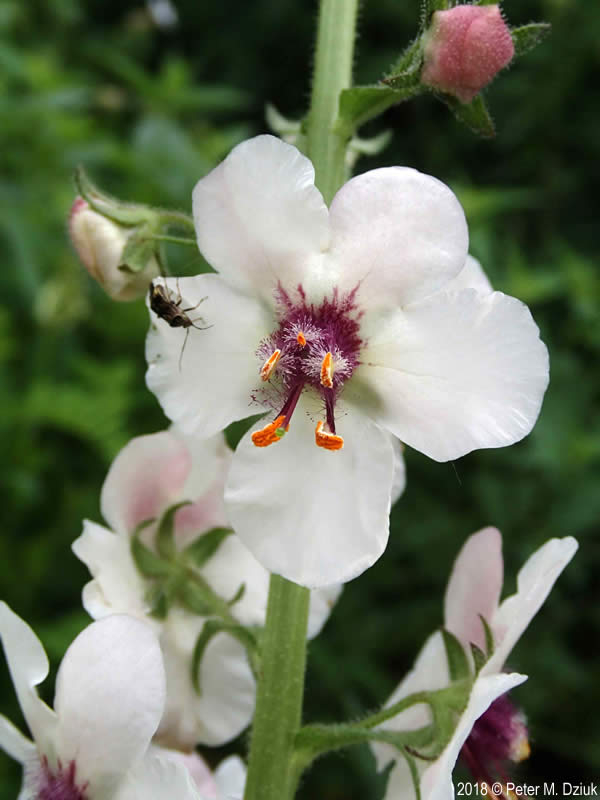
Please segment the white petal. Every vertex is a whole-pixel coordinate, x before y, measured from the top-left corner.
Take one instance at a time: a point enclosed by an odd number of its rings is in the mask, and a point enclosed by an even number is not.
[[[205,800],[219,800],[217,783],[209,767],[202,757],[195,750],[189,753],[153,746],[150,751],[162,758],[167,758],[179,764],[183,765],[189,774],[195,786]]]
[[[173,607],[165,623],[161,639],[167,676],[167,706],[156,738],[163,746],[189,750],[199,743],[216,747],[234,738],[249,725],[254,709],[255,699],[255,683],[244,649],[238,641],[226,634],[217,634],[207,646],[200,668],[200,680],[201,694],[196,693],[191,676],[192,653],[205,620]]]
[[[321,631],[341,593],[343,588],[342,584],[333,584],[333,585],[311,590],[310,595],[310,600],[308,624],[307,629],[307,638],[311,639],[317,636]]]
[[[424,772],[421,779],[421,800],[454,800],[454,789],[452,781],[452,773],[461,748],[469,735],[473,726],[476,721],[496,699],[526,680],[527,676],[511,673],[478,678],[473,686],[467,707],[461,716],[457,727],[454,732],[451,740],[439,758],[429,767]]]
[[[500,533],[496,528],[488,527],[469,537],[463,546],[455,561],[445,594],[445,627],[451,632],[467,647],[472,642],[485,652],[485,633],[480,614],[490,626],[498,606],[503,580],[502,538]]]
[[[187,304],[193,307],[202,297],[207,299],[199,306],[207,330],[172,328],[163,320],[152,314],[152,323],[147,340],[146,354],[149,365],[146,377],[147,385],[156,395],[166,415],[178,425],[185,434],[209,437],[222,430],[232,422],[260,412],[262,408],[252,405],[252,395],[259,383],[259,364],[255,352],[260,342],[276,325],[271,314],[253,298],[237,291],[215,275],[201,275],[194,278],[179,278],[179,286]],[[176,279],[169,279],[165,282],[173,292],[177,292]],[[182,349],[188,331],[187,340],[182,358]]]
[[[577,551],[578,543],[572,536],[559,539],[552,539],[547,542],[532,555],[519,572],[517,579],[517,592],[503,601],[492,621],[492,629],[497,646],[493,655],[483,668],[483,674],[490,674],[501,669],[508,655],[549,594],[556,580]]]
[[[468,233],[463,210],[455,196],[448,187],[436,179],[409,168],[394,167],[374,170],[356,177],[344,185],[334,198],[330,210],[332,236],[331,257],[334,281],[347,290],[360,283],[358,298],[363,305],[372,308],[402,305],[430,295],[458,274],[466,262],[468,243]]]
[[[394,470],[391,497],[392,506],[396,502],[403,493],[406,486],[406,467],[403,454],[404,445],[396,437],[392,436],[391,439],[394,455]]]
[[[93,623],[78,636],[68,649],[59,669],[56,682],[55,708],[59,718],[57,737],[57,756],[65,763],[75,760],[78,775],[89,782],[91,796],[103,792],[110,794],[131,766],[146,750],[161,718],[165,699],[165,677],[158,640],[148,625],[129,617],[117,614]]]
[[[86,610],[92,617],[97,619],[113,613],[125,613],[145,620],[147,609],[145,598],[145,584],[132,559],[129,537],[113,533],[105,528],[85,519],[82,535],[72,545],[73,552],[88,568],[95,579],[85,586],[83,594],[83,603]]]
[[[123,533],[131,533],[140,522],[159,516],[166,508],[179,500],[191,467],[191,454],[183,442],[169,432],[165,431],[134,438],[119,452],[112,464],[102,488],[101,507],[103,516],[113,530]]]
[[[148,754],[134,765],[127,774],[116,795],[110,796],[110,800],[208,800],[208,798],[202,798],[198,792],[189,773],[183,765],[170,758],[158,755],[154,752]]]
[[[23,714],[39,750],[43,753],[47,752],[55,733],[56,719],[54,712],[40,699],[35,688],[47,677],[49,668],[47,657],[39,640],[30,627],[8,607],[6,603],[0,601],[0,636],[11,676]]]
[[[222,761],[217,768],[215,772],[215,777],[219,791],[219,800],[242,800],[245,787],[246,777],[246,767],[242,759],[237,756],[231,756]]]
[[[4,716],[0,714],[0,749],[7,753],[10,757],[22,764],[26,764],[34,758],[37,751],[33,743],[27,738]]]
[[[390,500],[393,472],[393,453],[389,436],[358,413],[350,412],[338,419],[337,433],[345,438],[344,448],[338,451],[327,451],[315,445],[315,420],[311,420],[299,403],[288,432],[280,441],[266,448],[254,447],[249,433],[242,439],[234,456],[225,493],[226,507],[234,529],[258,560],[269,570],[310,588],[351,580],[373,564],[384,551],[388,538]]]
[[[407,444],[439,462],[455,459],[475,449],[505,446],[517,442],[530,432],[537,418],[548,381],[548,353],[527,307],[518,300],[496,292],[483,296],[471,289],[452,294],[440,293],[395,313],[375,331],[361,357],[364,365],[358,368],[348,385],[346,397],[368,409],[371,416]]]
[[[493,288],[479,261],[470,255],[468,255],[464,266],[457,276],[447,283],[442,289],[446,292],[453,292],[471,288],[482,294],[488,294],[492,292]]]
[[[251,291],[261,293],[268,301],[280,281],[285,288],[294,288],[303,278],[309,261],[317,257],[327,247],[329,239],[328,212],[321,195],[314,185],[314,170],[309,160],[294,147],[272,136],[262,135],[237,145],[222,164],[197,183],[193,193],[193,210],[199,248],[209,263],[230,283]]]

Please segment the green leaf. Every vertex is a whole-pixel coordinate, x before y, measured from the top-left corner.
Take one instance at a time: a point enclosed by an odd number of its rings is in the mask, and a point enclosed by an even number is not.
[[[480,614],[479,615],[482,625],[484,629],[486,649],[486,654],[488,659],[493,653],[495,648],[494,638],[493,633],[486,619]]]
[[[537,46],[542,40],[548,36],[551,31],[551,25],[548,23],[533,23],[515,28],[510,30],[515,50],[515,56],[520,56]]]
[[[383,84],[369,86],[359,86],[343,90],[340,95],[339,115],[336,125],[336,130],[340,133],[350,137],[359,126],[381,114],[389,108],[421,93],[422,89],[419,83],[411,88],[395,89]]]
[[[190,504],[190,501],[184,501],[168,508],[162,517],[156,535],[155,544],[158,552],[164,559],[172,559],[176,554],[176,548],[174,536],[174,518],[177,511],[181,508]]]
[[[476,675],[481,669],[487,660],[485,654],[478,646],[471,642],[470,647],[474,662]]]
[[[443,99],[459,121],[463,123],[468,127],[476,134],[488,139],[495,135],[495,127],[481,94],[475,97],[471,103],[463,104],[456,99],[448,95],[444,95]]]
[[[219,620],[207,620],[204,625],[198,638],[192,655],[191,674],[192,682],[196,691],[199,695],[202,693],[200,683],[200,665],[206,648],[214,636],[221,632],[226,633],[237,639],[247,649],[250,663],[254,668],[257,649],[257,639],[251,630],[239,624],[229,623]]]
[[[470,676],[470,671],[468,659],[462,645],[459,641],[453,634],[442,628],[442,633],[448,662],[449,674],[452,681],[456,681]]]
[[[216,553],[221,544],[233,531],[228,528],[214,528],[203,534],[196,539],[182,551],[182,555],[196,566],[201,567]]]

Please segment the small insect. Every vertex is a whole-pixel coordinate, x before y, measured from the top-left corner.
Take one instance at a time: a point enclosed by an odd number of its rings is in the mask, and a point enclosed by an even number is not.
[[[190,328],[193,327],[199,330],[205,330],[213,326],[200,326],[195,323],[204,321],[202,317],[191,319],[188,313],[195,310],[207,297],[201,298],[195,306],[187,308],[180,308],[183,300],[177,280],[177,296],[167,286],[151,282],[149,288],[149,297],[151,310],[173,328],[186,328],[186,334],[179,358],[179,369],[181,370],[182,359]]]

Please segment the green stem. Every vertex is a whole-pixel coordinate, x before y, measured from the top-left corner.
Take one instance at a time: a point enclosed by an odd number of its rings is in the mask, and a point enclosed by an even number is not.
[[[310,594],[309,590],[272,574],[270,584],[266,623],[263,635],[261,651],[262,672],[259,678],[245,794],[245,800],[291,800],[295,787],[292,772],[292,759],[295,739],[301,720],[306,654],[306,635]]]
[[[152,234],[151,238],[158,241],[162,241],[167,242],[189,246],[197,247],[197,243],[196,239],[186,237],[172,236],[173,235]]]
[[[345,161],[348,136],[335,130],[335,123],[338,117],[339,95],[342,90],[351,87],[354,43],[358,0],[321,0],[311,104],[307,122],[307,153],[315,168],[317,184],[328,206],[339,187],[345,182],[347,174]]]

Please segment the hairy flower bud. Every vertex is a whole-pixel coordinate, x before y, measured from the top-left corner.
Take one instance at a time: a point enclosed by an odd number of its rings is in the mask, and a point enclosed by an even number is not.
[[[79,257],[90,274],[114,300],[129,301],[144,295],[151,280],[159,275],[159,266],[155,257],[150,254],[141,270],[134,271],[128,268],[124,258],[125,248],[137,229],[122,226],[93,210],[85,199],[78,195],[73,204],[69,218],[69,231],[72,242]]]
[[[514,55],[514,47],[510,31],[502,16],[498,5],[477,6],[473,5],[460,5],[447,10],[437,11],[433,14],[430,27],[425,37],[424,62],[421,79],[424,84],[457,97],[463,103],[470,103],[477,93],[489,83],[501,69],[508,65]]]

